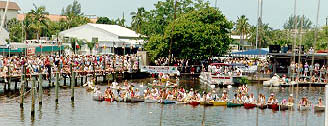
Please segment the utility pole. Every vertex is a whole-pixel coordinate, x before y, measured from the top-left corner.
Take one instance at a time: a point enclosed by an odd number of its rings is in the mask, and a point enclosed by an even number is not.
[[[259,38],[260,36],[259,32],[262,22],[262,10],[263,4],[262,0],[258,0],[258,5],[257,18],[257,22],[258,20],[257,24],[256,39],[256,48],[255,46],[256,50],[258,48],[258,44],[260,40]]]
[[[320,4],[320,0],[318,0],[317,11],[316,20],[315,33],[313,46],[312,61],[311,63],[312,67],[312,71],[311,69],[310,73],[311,78],[313,74],[314,65],[313,67],[314,63],[314,55],[317,41],[318,31],[318,22],[319,18]]]

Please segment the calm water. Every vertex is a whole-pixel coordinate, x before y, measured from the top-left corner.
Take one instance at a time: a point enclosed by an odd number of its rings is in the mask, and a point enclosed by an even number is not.
[[[0,96],[0,126],[18,126],[16,125],[37,126],[41,125],[50,126],[60,125],[83,126],[90,126],[95,125],[99,126],[106,125],[106,126],[111,125],[115,126],[124,125],[140,126],[169,125],[193,126],[208,125],[208,126],[217,125],[223,126],[228,125],[234,126],[255,125],[278,126],[276,125],[291,126],[304,126],[308,125],[311,126],[324,125],[324,113],[314,113],[313,110],[304,112],[296,111],[280,111],[274,112],[270,109],[262,110],[254,108],[254,109],[247,110],[242,107],[237,108],[215,107],[214,106],[208,107],[200,106],[194,107],[184,104],[179,104],[165,105],[154,103],[118,103],[96,102],[92,100],[92,94],[88,93],[82,88],[75,88],[75,103],[70,102],[71,89],[60,89],[60,93],[59,104],[55,105],[55,98],[54,89],[50,89],[49,93],[45,93],[43,97],[43,105],[36,104],[36,113],[34,118],[32,118],[30,113],[31,107],[31,96],[29,96],[25,99],[24,110],[20,109],[19,105],[18,98],[9,98],[6,96]],[[280,101],[291,93],[291,89],[287,88],[266,88],[255,85],[249,85],[250,91],[257,96],[257,92],[265,94],[267,97],[271,92],[275,93]],[[299,88],[299,93],[298,97],[307,96],[312,102],[316,102],[319,96],[324,97],[324,88]],[[235,88],[225,89],[232,95]],[[221,94],[223,89],[216,90]],[[191,83],[188,81],[181,81],[185,83]],[[106,86],[101,86],[103,90]],[[187,85],[189,87],[195,85]]]

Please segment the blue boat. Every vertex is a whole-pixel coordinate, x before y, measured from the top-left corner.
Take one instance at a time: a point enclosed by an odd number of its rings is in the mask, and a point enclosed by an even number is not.
[[[165,104],[175,104],[176,102],[177,101],[164,100],[160,103]]]

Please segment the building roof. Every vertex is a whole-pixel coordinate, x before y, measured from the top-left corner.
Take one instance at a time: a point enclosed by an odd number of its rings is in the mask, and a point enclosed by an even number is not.
[[[18,7],[17,3],[13,2],[9,2],[8,10],[15,10],[20,11],[21,10],[19,6]],[[7,1],[0,1],[0,9],[5,9],[6,7]]]
[[[239,35],[231,35],[230,37],[235,40],[240,40],[241,38],[241,36]],[[248,40],[250,37],[248,36],[249,37],[245,36],[244,35],[244,39]]]
[[[140,34],[136,33],[136,32],[125,27],[123,27],[116,25],[99,24],[88,23],[87,25],[101,29],[114,34],[118,36],[120,37],[118,38],[136,38],[140,37]]]
[[[57,22],[58,22],[63,19],[64,21],[67,17],[66,16],[54,14],[50,14],[46,16],[48,17],[47,18],[52,21]],[[17,19],[20,21],[24,20],[26,16],[26,14],[17,14]],[[91,23],[96,23],[97,22],[97,18],[89,18]]]

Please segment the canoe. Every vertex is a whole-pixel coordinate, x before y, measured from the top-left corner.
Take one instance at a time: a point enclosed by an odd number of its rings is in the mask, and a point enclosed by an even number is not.
[[[200,104],[200,102],[198,102],[192,101],[194,102],[189,102],[190,105],[196,106]]]
[[[213,104],[215,106],[226,106],[227,104],[227,102],[222,102],[214,101]]]
[[[120,97],[118,97],[114,99],[116,102],[124,102],[124,99]]]
[[[310,110],[310,105],[307,106],[303,105],[299,105],[298,108],[299,111],[305,111]]]
[[[228,102],[227,103],[227,107],[236,107],[243,106],[243,104],[236,103]]]
[[[287,103],[288,108],[289,110],[293,110],[294,108],[294,103]]]
[[[144,102],[147,103],[156,103],[157,101],[158,100],[150,99],[145,99]]]
[[[131,102],[134,103],[140,102],[144,102],[144,99],[140,98],[131,98]]]
[[[321,106],[315,105],[314,108],[314,112],[324,112],[325,110],[325,106]]]
[[[266,104],[257,104],[257,107],[260,109],[267,109],[268,107],[268,105]]]
[[[93,95],[93,100],[98,101],[104,101],[104,98],[102,96],[98,95]]]
[[[213,106],[213,102],[200,102],[201,105],[208,106]]]
[[[256,107],[256,104],[248,103],[244,103],[244,108],[247,109],[251,109]]]
[[[274,110],[279,110],[279,105],[275,103],[271,104],[268,104],[268,108]]]
[[[124,100],[122,101],[127,102],[131,102],[131,98],[123,98]]]
[[[104,98],[104,101],[111,102],[112,102],[112,99],[110,98]]]
[[[177,102],[175,103],[177,104],[187,104],[187,102],[179,101]]]
[[[280,111],[283,111],[288,110],[288,106],[286,105],[281,104],[280,106],[279,104]]]
[[[164,100],[160,103],[165,104],[175,104],[177,102],[175,101],[168,100]]]

